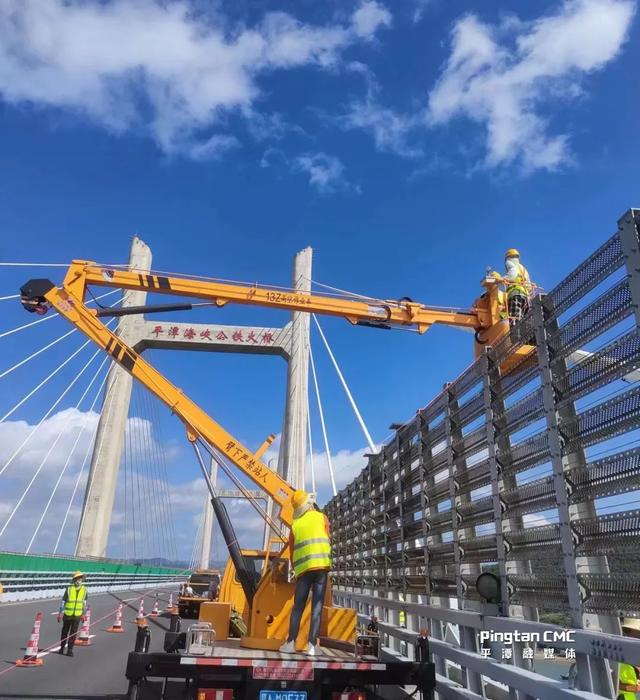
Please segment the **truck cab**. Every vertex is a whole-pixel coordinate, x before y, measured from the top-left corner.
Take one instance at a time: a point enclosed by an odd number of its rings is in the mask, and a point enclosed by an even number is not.
[[[178,604],[180,617],[185,618],[199,618],[200,603],[218,599],[220,587],[220,572],[217,570],[201,569],[193,572],[185,585],[181,588]],[[188,586],[192,589],[193,594],[186,595]]]

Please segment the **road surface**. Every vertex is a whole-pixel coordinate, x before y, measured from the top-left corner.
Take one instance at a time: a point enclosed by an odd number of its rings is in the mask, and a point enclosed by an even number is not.
[[[139,591],[122,591],[112,593],[90,594],[92,613],[92,646],[74,647],[74,658],[58,655],[56,645],[51,652],[43,654],[44,666],[28,668],[14,667],[13,662],[23,656],[36,613],[43,612],[39,649],[45,650],[59,640],[61,628],[56,619],[59,599],[0,604],[0,700],[24,698],[42,700],[120,700],[125,697],[128,684],[124,676],[127,654],[133,649],[137,627],[134,623],[140,598],[144,592],[145,613],[152,611],[155,592]],[[148,617],[151,634],[151,650],[162,650],[164,634],[170,624],[168,616]],[[124,634],[115,634],[104,631],[113,623],[119,601],[124,601],[123,616]],[[158,590],[160,612],[168,605],[169,588]],[[175,693],[174,697],[181,697],[182,683]],[[95,622],[107,614],[106,620]]]

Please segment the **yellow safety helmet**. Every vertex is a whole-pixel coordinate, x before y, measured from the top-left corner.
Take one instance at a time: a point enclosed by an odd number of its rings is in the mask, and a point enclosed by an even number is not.
[[[302,490],[296,490],[291,497],[291,501],[293,509],[296,510],[307,504],[309,500],[309,495],[306,491]]]
[[[514,248],[509,248],[505,253],[505,259],[512,257],[520,257],[520,254],[518,250]]]
[[[72,577],[72,581],[74,581],[79,578],[84,578],[84,574],[80,571],[76,571],[73,575]]]

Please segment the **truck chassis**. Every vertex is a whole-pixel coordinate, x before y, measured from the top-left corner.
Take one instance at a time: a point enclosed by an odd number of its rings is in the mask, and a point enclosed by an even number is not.
[[[422,700],[432,700],[435,686],[435,669],[433,663],[367,661],[335,659],[330,657],[300,660],[288,658],[261,658],[261,652],[252,652],[252,659],[226,655],[221,649],[221,656],[198,657],[169,653],[149,653],[131,652],[128,657],[126,676],[129,681],[128,700],[146,700],[145,687],[147,680],[153,678],[165,680],[160,698],[165,699],[166,680],[185,679],[184,697],[196,700],[260,700],[262,691],[272,691],[278,694],[261,697],[280,698],[284,700],[332,700],[334,694],[353,693],[356,698],[358,690],[368,700],[377,697],[377,687],[411,685],[422,691]],[[219,691],[227,691],[223,696]]]

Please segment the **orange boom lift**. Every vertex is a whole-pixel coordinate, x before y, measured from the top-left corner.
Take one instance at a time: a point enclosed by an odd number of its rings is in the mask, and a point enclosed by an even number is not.
[[[75,260],[71,264],[60,288],[47,279],[32,279],[21,288],[22,302],[26,310],[42,314],[53,308],[107,353],[167,406],[184,424],[188,440],[193,444],[204,475],[208,477],[198,446],[202,444],[215,458],[217,453],[240,470],[273,500],[280,521],[289,528],[292,522],[291,486],[261,461],[262,447],[254,454],[100,321],[102,317],[191,309],[193,303],[181,303],[111,309],[90,309],[85,304],[88,287],[95,286],[137,290],[198,299],[217,307],[234,303],[343,317],[352,324],[383,328],[413,327],[421,334],[437,323],[475,331],[477,355],[485,344],[494,344],[509,332],[509,323],[506,318],[504,294],[497,279],[489,277],[484,280],[485,291],[467,311],[431,308],[406,298],[398,301],[287,291],[270,286],[233,284],[187,277],[142,273]],[[230,555],[249,604],[247,634],[242,640],[242,646],[265,649],[276,649],[286,637],[294,590],[288,575],[289,552],[286,543],[278,553],[268,553],[259,581],[250,577],[240,550],[228,540]],[[355,611],[340,609],[327,605],[324,610],[322,627],[331,637],[350,642],[355,634]],[[508,371],[532,352],[533,347],[525,346],[509,357],[510,367],[503,367],[501,371]],[[210,487],[214,507],[219,520],[229,517],[217,507],[213,491]]]

